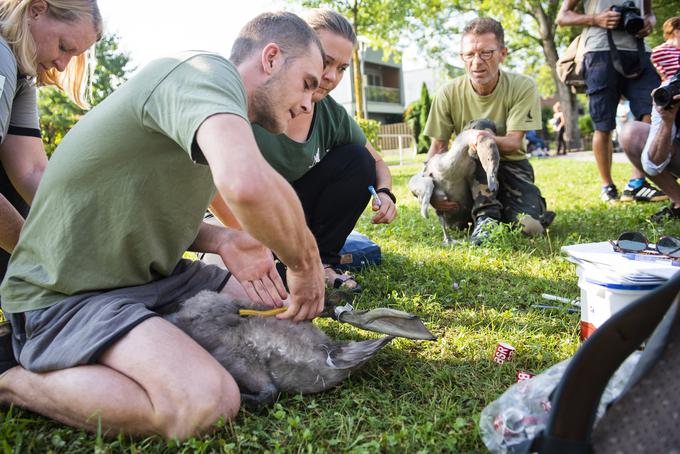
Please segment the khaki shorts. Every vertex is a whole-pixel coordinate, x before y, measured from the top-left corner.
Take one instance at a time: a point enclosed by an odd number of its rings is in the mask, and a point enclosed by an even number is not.
[[[168,305],[179,303],[188,299],[203,290],[220,291],[226,284],[231,274],[227,270],[197,261],[181,260],[170,276],[143,285],[100,292],[90,292],[67,297],[52,306],[39,310],[10,314],[6,314],[12,326],[12,346],[18,362],[25,368],[34,372],[44,372],[95,363],[105,351],[124,335],[145,320],[158,315],[157,311]]]

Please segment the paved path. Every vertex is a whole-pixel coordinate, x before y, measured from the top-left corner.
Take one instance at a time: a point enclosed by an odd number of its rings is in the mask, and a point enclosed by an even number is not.
[[[554,156],[550,157],[550,159],[564,159],[585,162],[595,162],[593,151],[583,151],[581,152],[571,152],[566,155]],[[391,160],[390,166],[399,167],[399,162],[393,162],[394,159],[398,159],[398,151],[394,150],[387,150],[383,155],[384,158]],[[628,163],[628,160],[624,153],[613,153],[613,162],[620,163]],[[413,157],[412,153],[404,153],[404,158],[405,164],[412,164]],[[543,158],[533,158],[536,159],[545,159]]]
[[[579,161],[595,162],[594,155],[592,151],[584,151],[582,152],[572,152],[565,155],[555,156],[551,159],[567,159]],[[613,153],[613,162],[621,163],[625,163],[629,162],[627,158],[624,153]]]

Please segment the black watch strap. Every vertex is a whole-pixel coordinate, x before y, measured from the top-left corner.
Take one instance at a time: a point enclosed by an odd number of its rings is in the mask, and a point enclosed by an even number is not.
[[[393,201],[394,204],[396,204],[397,200],[395,195],[393,194],[389,188],[384,187],[376,190],[377,193],[383,193],[387,194],[389,198]]]

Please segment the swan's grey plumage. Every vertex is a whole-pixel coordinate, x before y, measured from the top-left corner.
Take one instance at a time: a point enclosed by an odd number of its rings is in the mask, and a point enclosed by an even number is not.
[[[372,357],[378,350],[392,340],[391,336],[359,342],[337,342],[331,339],[311,322],[294,322],[273,317],[243,317],[238,314],[239,309],[252,307],[249,303],[236,301],[226,295],[205,291],[183,303],[170,309],[162,316],[184,331],[215,357],[232,375],[240,387],[244,401],[257,404],[270,403],[281,393],[317,393],[335,386],[348,377],[351,371],[359,367]]]
[[[487,130],[496,134],[495,122],[484,119],[470,122],[456,138],[448,152],[438,154],[429,159],[423,172],[415,175],[410,179],[408,186],[412,193],[419,199],[421,215],[426,218],[431,198],[441,199],[445,196],[449,201],[457,202],[460,208],[454,211],[444,212],[436,212],[444,233],[444,241],[447,245],[452,242],[447,229],[451,227],[461,229],[466,228],[471,219],[471,213],[473,202],[470,189],[476,184],[474,177],[476,164],[475,160],[479,161],[486,172],[488,190],[492,192],[496,191],[498,187],[497,173],[500,160],[500,155],[495,141],[487,137],[481,137],[478,142],[476,151],[468,146],[471,130]]]

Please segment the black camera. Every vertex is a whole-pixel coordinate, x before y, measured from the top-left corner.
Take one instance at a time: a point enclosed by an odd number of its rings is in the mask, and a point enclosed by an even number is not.
[[[636,7],[635,2],[628,0],[619,5],[612,5],[611,10],[621,14],[620,20],[615,28],[617,30],[623,30],[632,35],[636,35],[644,26],[644,21],[641,15],[640,9]]]
[[[653,95],[654,103],[659,106],[665,108],[679,101],[673,99],[676,95],[680,94],[680,70],[675,75],[671,77],[667,83],[655,90]]]

